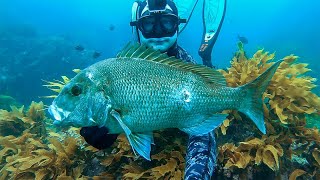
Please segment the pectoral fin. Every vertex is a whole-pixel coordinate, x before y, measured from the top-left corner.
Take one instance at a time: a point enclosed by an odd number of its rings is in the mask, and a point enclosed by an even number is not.
[[[200,135],[205,134],[210,132],[221,125],[221,124],[226,118],[226,114],[215,114],[213,115],[207,119],[206,119],[200,123],[195,125],[195,126],[190,127],[186,128],[182,128],[180,129],[190,135]]]
[[[153,144],[153,134],[152,132],[140,133],[133,133],[123,121],[121,118],[120,114],[117,111],[113,110],[110,112],[113,117],[118,121],[120,125],[123,129],[130,144],[135,154],[137,154],[137,153],[143,157],[148,160],[152,160],[150,158],[151,144]]]

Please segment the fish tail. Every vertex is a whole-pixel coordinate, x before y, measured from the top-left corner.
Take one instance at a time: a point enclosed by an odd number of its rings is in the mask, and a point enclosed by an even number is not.
[[[263,94],[267,88],[268,85],[273,76],[280,64],[283,60],[280,60],[276,62],[262,74],[250,83],[247,84],[241,87],[241,90],[245,92],[246,94],[245,101],[241,107],[239,108],[239,112],[240,111],[247,115],[256,125],[260,131],[264,134],[266,134],[266,129],[264,121],[264,115],[262,97]]]

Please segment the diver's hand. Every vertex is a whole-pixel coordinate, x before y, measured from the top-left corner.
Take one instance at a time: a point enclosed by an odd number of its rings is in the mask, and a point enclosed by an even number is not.
[[[85,127],[81,128],[80,133],[80,135],[84,137],[85,141],[92,146],[100,150],[105,149],[111,146],[116,140],[118,135],[116,134],[108,134],[109,131],[108,128],[104,127],[99,128],[98,126],[95,126],[91,127]]]

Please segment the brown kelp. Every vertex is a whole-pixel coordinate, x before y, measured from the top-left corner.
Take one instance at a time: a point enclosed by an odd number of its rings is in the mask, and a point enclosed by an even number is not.
[[[43,102],[37,103],[33,102],[26,112],[21,108],[12,107],[12,111],[1,110],[1,122],[4,126],[0,126],[2,132],[7,127],[21,127],[17,130],[9,129],[6,134],[0,135],[0,179],[14,178],[15,179],[46,179],[65,178],[69,179],[88,178],[87,176],[97,176],[110,177],[121,176],[128,179],[132,177],[143,177],[147,178],[158,177],[173,177],[178,178],[182,177],[184,165],[185,143],[185,135],[174,137],[172,131],[165,131],[161,133],[155,133],[155,137],[158,143],[157,146],[164,147],[159,152],[152,156],[153,162],[145,165],[144,160],[135,157],[128,142],[124,136],[120,136],[113,147],[104,151],[103,155],[93,148],[87,145],[79,135],[78,129],[73,128],[62,132],[56,132],[49,123],[43,113]],[[38,120],[44,124],[45,133],[36,128],[39,125]],[[100,167],[97,172],[97,167]],[[123,166],[124,163],[128,165]]]
[[[124,135],[120,135],[112,147],[102,151],[98,151],[87,144],[79,134],[79,130],[74,128],[56,131],[43,112],[44,104],[33,102],[27,110],[12,106],[11,111],[5,110],[0,110],[0,179],[14,178],[19,179],[53,179],[57,178],[70,179],[88,179],[88,177],[114,179],[118,178],[127,179],[179,179],[183,178],[187,137],[185,133],[174,130],[167,130],[154,132],[155,142],[156,147],[152,149],[151,161],[147,161],[134,155],[128,142]],[[299,63],[297,56],[291,55],[286,57],[276,73],[264,95],[264,102],[265,122],[267,126],[267,135],[262,135],[257,129],[253,130],[253,124],[242,114],[235,111],[229,111],[229,115],[220,128],[216,130],[218,146],[218,166],[216,170],[215,178],[220,179],[230,178],[235,179],[254,179],[259,177],[293,179],[300,177],[304,179],[320,179],[320,139],[319,130],[313,125],[319,123],[320,98],[313,93],[315,78],[309,77],[305,74],[309,71],[307,64]],[[221,71],[225,77],[229,86],[237,86],[247,83],[258,76],[273,64],[275,55],[259,49],[251,58],[246,58],[244,50],[240,43],[239,50],[232,59],[230,68]],[[48,82],[50,87],[57,93],[70,80],[64,76],[62,81]]]
[[[234,142],[219,146],[219,159],[220,165],[226,169],[229,176],[233,176],[247,178],[253,177],[254,173],[258,174],[263,171],[266,165],[271,171],[270,173],[272,177],[296,177],[302,175],[306,177],[312,177],[319,176],[319,166],[320,168],[318,153],[320,146],[320,142],[319,129],[306,127],[306,116],[318,114],[320,109],[320,98],[311,91],[315,88],[314,82],[317,80],[304,74],[311,70],[306,67],[309,65],[302,63],[297,63],[298,57],[293,55],[286,57],[275,74],[267,90],[264,94],[264,98],[265,121],[267,125],[267,136],[263,136],[259,135],[258,131],[252,136],[247,137],[243,142]],[[275,54],[270,54],[262,50],[257,51],[249,60],[245,55],[244,51],[240,44],[239,50],[235,55],[231,63],[231,67],[226,70],[221,70],[230,86],[238,86],[246,83],[258,76],[266,69],[272,65]],[[222,132],[228,136],[228,128],[235,129],[229,126],[237,126],[241,120],[242,126],[251,126],[243,122],[242,119],[247,118],[234,111],[223,127]],[[229,132],[231,137],[233,132]],[[301,169],[299,174],[297,169]],[[221,168],[221,172],[225,171]],[[240,127],[244,129],[247,127]]]
[[[69,135],[58,134],[59,137],[63,137],[63,140],[59,141],[56,137],[57,133],[48,131],[50,125],[47,123],[42,102],[38,103],[33,102],[25,113],[22,106],[21,108],[12,107],[12,111],[1,110],[0,116],[1,132],[6,132],[1,134],[0,139],[0,179],[14,178],[15,179],[53,179],[66,176],[76,178],[80,177],[82,170],[81,168],[85,161],[86,151],[81,151],[77,154],[77,150],[81,147],[78,139]],[[8,131],[4,131],[7,127],[11,127]],[[51,137],[47,136],[48,133]]]

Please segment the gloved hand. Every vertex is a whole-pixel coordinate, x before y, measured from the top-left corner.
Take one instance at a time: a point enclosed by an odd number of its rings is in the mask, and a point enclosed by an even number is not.
[[[111,146],[116,140],[118,135],[116,134],[108,134],[109,131],[108,128],[104,127],[99,128],[98,126],[94,126],[92,127],[83,127],[80,131],[80,135],[84,137],[85,141],[92,146],[100,150],[105,149]]]

